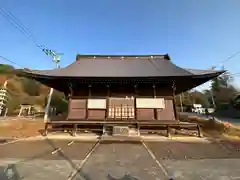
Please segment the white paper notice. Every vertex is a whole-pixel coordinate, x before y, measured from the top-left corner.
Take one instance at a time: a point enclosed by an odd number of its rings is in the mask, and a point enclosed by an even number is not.
[[[162,98],[136,98],[136,107],[139,108],[163,108],[161,109],[165,108],[165,106],[164,99]]]
[[[88,108],[91,109],[106,109],[106,99],[88,99]]]

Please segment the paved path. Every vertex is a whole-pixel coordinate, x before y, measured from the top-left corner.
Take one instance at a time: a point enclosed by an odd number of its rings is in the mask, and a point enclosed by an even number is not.
[[[69,179],[80,180],[113,180],[117,179],[126,180],[162,180],[169,179],[168,175],[175,180],[228,180],[233,180],[240,179],[240,142],[204,143],[194,143],[166,141],[162,142],[149,142],[143,143],[139,142],[129,143],[101,143],[96,145],[96,142],[83,142],[60,140],[56,141],[52,140],[41,140],[37,141],[31,141],[17,142],[5,145],[0,145],[0,180],[42,180],[50,179],[65,180]]]

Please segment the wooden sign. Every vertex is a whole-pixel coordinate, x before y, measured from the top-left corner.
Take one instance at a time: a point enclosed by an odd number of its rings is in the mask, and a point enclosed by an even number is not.
[[[136,98],[136,107],[139,108],[154,108],[158,109],[163,108],[161,109],[165,108],[165,106],[164,99],[162,98]]]

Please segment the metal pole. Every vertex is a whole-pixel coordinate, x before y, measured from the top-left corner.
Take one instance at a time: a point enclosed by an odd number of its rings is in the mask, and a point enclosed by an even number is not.
[[[45,124],[48,120],[48,115],[51,101],[53,93],[53,88],[51,88],[48,96],[48,101],[45,109],[44,122]],[[60,62],[60,58],[59,54],[58,57],[59,59],[56,59],[55,55],[53,59],[56,64],[56,67],[59,68],[60,68],[59,62]]]
[[[47,105],[45,109],[44,122],[45,124],[48,120],[48,114],[50,105],[53,92],[53,88],[51,88],[48,96],[48,100]]]

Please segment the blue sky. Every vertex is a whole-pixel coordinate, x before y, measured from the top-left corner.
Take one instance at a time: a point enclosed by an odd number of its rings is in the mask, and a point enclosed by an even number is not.
[[[0,0],[0,6],[15,15],[32,33],[37,38],[39,42],[54,50],[64,53],[61,64],[61,66],[65,66],[74,61],[77,53],[88,54],[157,54],[168,53],[171,57],[173,62],[182,67],[205,69],[217,64],[221,61],[240,50],[240,1],[236,0],[167,0],[165,1],[157,0],[61,0]],[[50,57],[45,56],[37,47],[0,15],[0,55],[8,58],[24,67],[40,69],[50,69],[55,67]],[[224,65],[232,73],[236,73],[240,72],[240,68],[239,64],[240,56],[237,56]],[[236,77],[235,82],[240,84],[240,80]],[[0,60],[1,64],[7,61]]]

